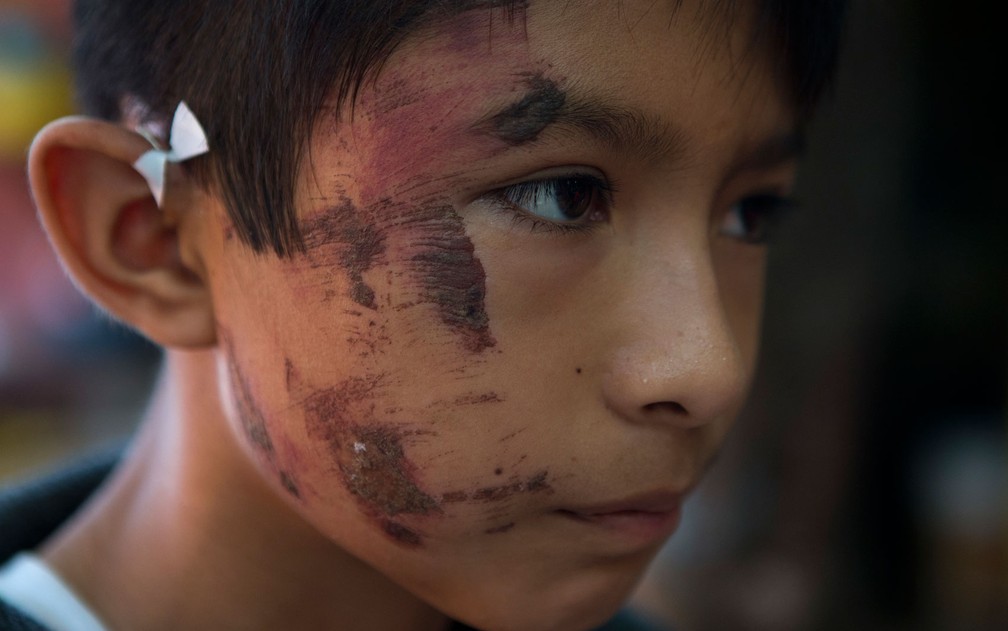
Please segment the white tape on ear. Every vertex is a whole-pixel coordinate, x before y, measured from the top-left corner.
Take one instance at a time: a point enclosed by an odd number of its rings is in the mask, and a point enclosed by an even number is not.
[[[209,147],[203,128],[196,117],[183,100],[178,106],[174,115],[170,132],[170,145],[167,150],[159,149],[153,141],[155,148],[146,152],[132,165],[146,180],[158,206],[162,206],[165,184],[166,170],[168,162],[179,163],[209,152]]]

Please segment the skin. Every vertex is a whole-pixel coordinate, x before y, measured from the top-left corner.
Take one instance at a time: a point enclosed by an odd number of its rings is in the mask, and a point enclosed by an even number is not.
[[[287,259],[253,254],[236,239],[219,200],[182,179],[169,180],[179,204],[203,208],[177,217],[173,259],[208,296],[189,350],[171,349],[150,413],[127,462],[91,508],[44,548],[45,557],[115,628],[331,628],[346,620],[368,629],[442,629],[447,615],[485,629],[580,629],[601,623],[618,609],[669,532],[640,534],[631,519],[585,520],[595,508],[654,493],[675,503],[695,485],[717,450],[744,398],[756,356],[765,249],[722,233],[730,210],[740,199],[769,190],[786,194],[793,178],[793,155],[769,150],[794,130],[786,96],[768,73],[769,62],[748,47],[744,13],[725,37],[688,2],[674,15],[666,3],[531,3],[524,20],[509,22],[498,12],[472,10],[408,39],[360,94],[353,117],[328,111],[312,138],[296,202],[307,251]],[[518,182],[581,172],[616,183],[611,204],[595,215],[588,230],[560,232],[503,206],[494,192]],[[78,281],[94,295],[109,294],[75,263],[73,238],[62,239],[44,193],[38,193],[45,221]],[[178,340],[129,300],[102,303],[170,347]],[[598,124],[598,113],[616,111],[648,128]],[[136,248],[124,237],[122,259]],[[138,561],[135,550],[159,550]]]

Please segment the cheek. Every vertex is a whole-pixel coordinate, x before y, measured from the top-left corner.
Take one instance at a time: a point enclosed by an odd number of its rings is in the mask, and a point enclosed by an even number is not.
[[[766,248],[730,243],[716,243],[713,250],[718,286],[726,316],[748,370],[752,375],[758,352],[764,295],[766,267]]]
[[[331,388],[316,389],[300,403],[308,438],[322,447],[321,454],[337,474],[344,488],[373,522],[397,542],[412,546],[421,545],[421,536],[417,531],[403,524],[401,520],[404,516],[428,516],[442,513],[438,499],[422,489],[417,466],[406,456],[406,448],[412,437],[425,433],[417,423],[403,419],[401,414],[386,409],[385,414],[377,412],[375,392],[382,386],[380,377],[374,375],[349,380]],[[292,389],[306,389],[298,378],[292,385]],[[326,500],[326,494],[319,494],[318,499]]]
[[[447,532],[500,533],[512,527],[509,508],[552,492],[549,467],[522,448],[522,427],[515,427],[510,418],[529,418],[509,410],[509,393],[500,389],[499,370],[504,359],[486,308],[486,274],[461,220],[451,206],[435,201],[412,206],[385,203],[362,209],[347,201],[304,221],[307,252],[280,265],[266,306],[250,291],[251,302],[235,311],[247,314],[241,339],[256,340],[237,348],[228,345],[226,368],[237,418],[247,441],[265,466],[321,529],[339,537],[338,524],[353,520],[401,546],[416,548]],[[249,288],[256,286],[253,273],[246,278]]]
[[[389,346],[388,335],[394,327],[399,335],[452,335],[458,348],[433,347],[432,352],[445,358],[446,350],[464,364],[496,346],[486,309],[486,274],[460,217],[449,204],[434,201],[416,207],[385,202],[360,210],[347,200],[307,220],[303,226],[308,252],[305,260],[297,262],[292,270],[293,282],[307,302],[317,302],[322,287],[322,301],[347,296],[360,308],[343,311],[346,315],[366,321],[365,329],[378,328],[377,338],[373,332],[357,336],[368,339],[368,346]]]
[[[231,331],[222,324],[218,324],[218,336],[225,351],[218,359],[218,378],[224,390],[222,399],[226,402],[228,417],[238,426],[253,457],[267,472],[270,478],[295,500],[303,498],[299,476],[297,451],[282,431],[278,432],[272,417],[262,403],[270,399],[269,394],[262,391],[261,382],[253,380],[242,366],[236,354]]]

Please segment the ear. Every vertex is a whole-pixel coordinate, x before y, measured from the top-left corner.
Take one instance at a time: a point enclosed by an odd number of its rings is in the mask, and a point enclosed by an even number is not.
[[[193,224],[210,216],[198,207],[211,199],[192,184],[177,165],[168,177],[167,211],[158,207],[143,177],[133,169],[132,163],[151,147],[143,137],[119,125],[88,118],[70,117],[53,122],[36,135],[29,154],[29,178],[41,220],[63,265],[76,284],[99,305],[161,346],[191,348],[212,345],[215,341],[214,313]]]

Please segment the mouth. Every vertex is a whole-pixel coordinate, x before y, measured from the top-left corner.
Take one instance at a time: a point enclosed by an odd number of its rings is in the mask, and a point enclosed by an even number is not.
[[[648,545],[659,543],[673,534],[680,521],[682,509],[682,495],[671,493],[654,493],[612,502],[573,508],[562,508],[555,511],[561,517],[576,523],[608,532],[615,535]]]

